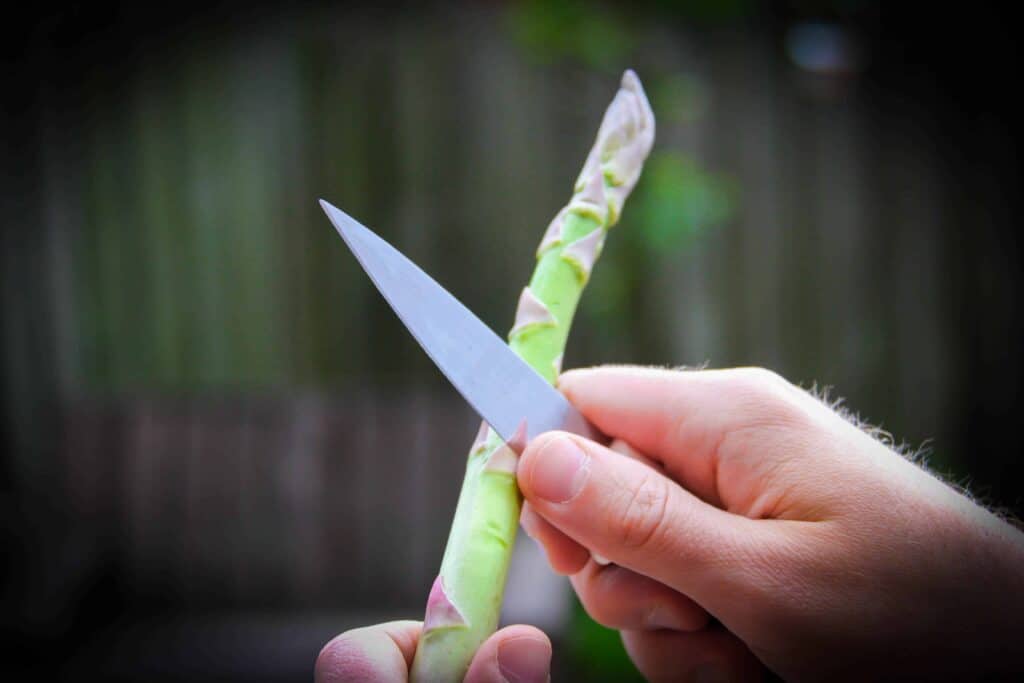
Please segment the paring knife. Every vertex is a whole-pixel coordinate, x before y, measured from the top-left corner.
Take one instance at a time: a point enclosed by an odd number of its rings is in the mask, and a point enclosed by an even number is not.
[[[395,248],[347,214],[324,200],[319,200],[328,217],[375,285],[416,340],[451,383],[482,418],[506,441],[526,442],[548,430],[564,430],[594,439],[601,436],[566,399],[514,352],[493,331],[452,295]]]

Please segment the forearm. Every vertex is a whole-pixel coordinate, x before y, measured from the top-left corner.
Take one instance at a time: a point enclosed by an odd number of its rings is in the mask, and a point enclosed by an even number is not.
[[[965,677],[1018,674],[1024,671],[1021,655],[1024,644],[1024,532],[958,493],[954,493],[957,497],[955,513],[959,519],[948,526],[945,549],[956,557],[956,573],[949,582],[948,609],[938,616],[940,623],[950,624],[961,641],[948,644],[945,651],[963,655],[946,665],[955,668]]]

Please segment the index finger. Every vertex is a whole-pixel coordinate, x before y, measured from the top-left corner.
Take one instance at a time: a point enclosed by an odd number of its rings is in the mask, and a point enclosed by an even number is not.
[[[731,436],[748,432],[752,428],[791,425],[814,408],[809,396],[774,373],[760,368],[688,371],[632,366],[604,366],[568,371],[559,377],[558,387],[576,408],[605,435],[623,440],[662,465],[671,477],[706,501],[721,505],[717,473],[722,448]]]

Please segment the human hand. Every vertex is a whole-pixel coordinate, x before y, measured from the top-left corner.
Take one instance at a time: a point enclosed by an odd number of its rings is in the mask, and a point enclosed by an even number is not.
[[[348,631],[334,638],[321,651],[315,664],[315,680],[319,683],[329,683],[383,681],[401,683],[407,680],[421,630],[421,621],[396,621]],[[549,680],[551,646],[547,637],[538,629],[527,626],[517,625],[503,628],[486,640],[477,652],[464,679],[464,683],[543,683]]]
[[[518,481],[526,500],[522,526],[545,547],[553,568],[569,576],[585,608],[597,622],[621,630],[626,649],[643,674],[653,680],[734,680],[758,677],[764,664],[787,679],[974,678],[1018,670],[1024,607],[1024,535],[857,427],[812,396],[770,372],[758,369],[687,372],[625,367],[607,367],[567,372],[558,385],[577,408],[612,441],[611,448],[559,431],[541,435],[527,446],[518,465]],[[593,559],[590,551],[615,563],[605,566]]]

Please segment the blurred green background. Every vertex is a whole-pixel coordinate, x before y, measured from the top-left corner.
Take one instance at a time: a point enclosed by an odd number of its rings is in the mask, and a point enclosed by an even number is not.
[[[234,3],[154,9],[105,3],[39,6],[5,29],[2,278],[3,483],[3,633],[23,654],[7,663],[21,672],[131,680],[306,680],[319,645],[353,624],[419,615],[442,550],[475,420],[384,305],[318,208],[322,196],[371,226],[434,276],[499,332],[507,330],[544,226],[565,202],[624,67],[638,71],[659,122],[654,151],[582,301],[565,366],[610,362],[768,366],[805,387],[828,387],[852,409],[914,448],[928,447],[931,464],[996,505],[1021,513],[1021,438],[1016,419],[1022,375],[1020,200],[1014,42],[999,14],[984,5],[922,12],[870,2],[768,3],[705,0],[621,5],[546,1],[438,4],[391,10],[323,3],[284,7]],[[514,615],[546,625],[556,642],[556,672],[570,680],[627,680],[632,674],[615,634],[593,626],[543,564],[522,560]],[[530,585],[543,585],[565,609],[530,608]]]

